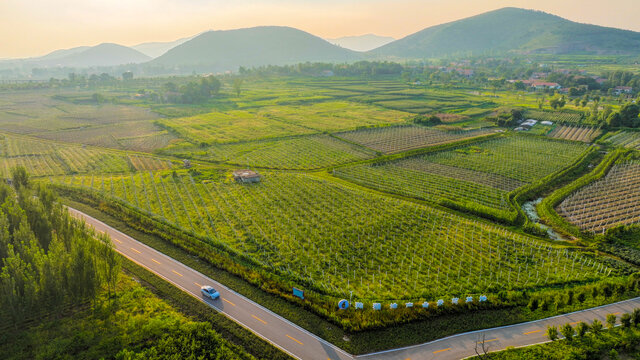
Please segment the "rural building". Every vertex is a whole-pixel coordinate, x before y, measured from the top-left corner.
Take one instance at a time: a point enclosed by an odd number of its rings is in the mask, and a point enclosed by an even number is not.
[[[633,88],[632,87],[622,86],[617,86],[613,89],[613,93],[616,95],[627,94],[631,94],[633,90]]]
[[[191,165],[190,160],[186,159],[184,159],[183,162],[183,166],[186,170],[187,169],[191,168]]]
[[[256,172],[252,170],[244,169],[246,170],[237,170],[233,172],[233,176],[235,181],[239,183],[256,183],[261,181],[261,175]]]

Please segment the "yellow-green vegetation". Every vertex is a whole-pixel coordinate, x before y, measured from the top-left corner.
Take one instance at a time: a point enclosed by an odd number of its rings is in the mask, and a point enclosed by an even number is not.
[[[177,146],[162,152],[176,156],[212,161],[217,161],[246,166],[282,169],[316,169],[361,160],[372,158],[376,155],[374,151],[348,143],[327,135],[310,135],[271,140],[223,144],[214,144],[206,147],[196,146]]]
[[[224,112],[213,112],[190,117],[158,120],[158,123],[184,138],[196,144],[203,143],[219,143],[260,139],[312,133],[314,130],[280,121],[271,117],[268,112],[254,112],[243,110],[233,110]]]
[[[36,139],[28,137],[5,134],[0,134],[0,174],[8,178],[12,167],[23,166],[34,176],[46,176],[83,173],[121,173],[135,171],[170,169],[173,165],[170,161],[145,155],[131,154],[95,148],[89,148],[78,145],[60,143]]]
[[[326,102],[319,102],[308,105],[286,106],[272,107],[261,111],[278,120],[316,130],[323,131],[336,131],[354,128],[364,126],[372,126],[384,124],[392,124],[406,121],[410,114],[404,112],[391,110],[375,106],[351,102],[339,101],[330,101]]]
[[[176,228],[200,236],[201,240],[251,258],[260,266],[294,285],[335,297],[344,297],[352,290],[355,297],[367,301],[379,299],[437,300],[438,296],[493,293],[505,288],[526,289],[576,281],[587,282],[598,280],[607,274],[606,266],[587,258],[580,251],[567,251],[486,223],[481,223],[425,206],[366,192],[308,175],[268,172],[261,183],[248,186],[227,180],[199,183],[188,175],[165,173],[124,176],[107,176],[101,179],[78,177],[57,180],[69,186],[89,188]]]

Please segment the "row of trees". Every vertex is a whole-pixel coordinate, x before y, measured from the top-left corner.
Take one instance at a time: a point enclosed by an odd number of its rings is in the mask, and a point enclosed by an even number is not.
[[[101,288],[106,287],[110,295],[115,289],[120,267],[120,260],[107,235],[97,236],[82,222],[71,217],[52,191],[44,186],[35,186],[30,183],[28,174],[24,168],[19,167],[12,170],[12,187],[4,183],[0,184],[0,314],[1,322],[16,324],[43,314],[57,314],[64,306],[94,299]]]
[[[200,78],[200,81],[193,81],[181,86],[177,86],[174,82],[169,82],[163,85],[164,95],[163,100],[174,103],[194,104],[204,102],[211,98],[211,97],[219,94],[222,84],[218,78],[212,75]]]

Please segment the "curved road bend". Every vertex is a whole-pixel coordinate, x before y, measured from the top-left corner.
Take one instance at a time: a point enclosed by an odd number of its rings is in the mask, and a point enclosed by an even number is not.
[[[315,360],[339,359],[394,360],[440,360],[459,359],[475,355],[476,345],[479,349],[483,340],[488,351],[496,351],[511,346],[524,346],[548,341],[545,333],[547,326],[559,326],[568,323],[576,324],[581,321],[590,322],[597,318],[604,323],[607,314],[619,314],[628,313],[640,306],[640,297],[612,304],[531,322],[460,334],[413,346],[358,356],[354,356],[333,345],[219,283],[94,218],[75,209],[69,208],[71,215],[82,218],[100,232],[105,232],[109,234],[118,252],[205,303],[295,358]],[[219,299],[211,301],[203,298],[200,293],[200,285],[213,285],[221,294]]]

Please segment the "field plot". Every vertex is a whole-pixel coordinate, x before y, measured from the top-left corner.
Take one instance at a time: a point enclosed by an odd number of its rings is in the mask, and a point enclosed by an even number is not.
[[[583,257],[579,253],[553,248],[532,238],[516,234],[504,229],[463,218],[425,206],[364,192],[306,175],[268,172],[261,183],[247,186],[229,182],[198,183],[188,176],[166,174],[142,173],[123,176],[80,176],[56,179],[71,185],[89,187],[124,201],[184,229],[198,233],[255,259],[268,269],[304,285],[335,296],[348,296],[351,290],[356,297],[372,299],[410,299],[427,298],[454,293],[477,293],[485,291],[498,291],[506,287],[525,288],[547,284],[560,284],[576,280],[592,280],[607,275],[605,267]]]
[[[490,129],[482,129],[467,131],[443,131],[431,128],[420,126],[407,125],[403,126],[384,127],[364,129],[336,134],[339,137],[359,144],[369,148],[386,154],[397,153],[409,150],[441,144],[457,141],[467,138],[489,134],[494,131]]]
[[[52,98],[53,92],[43,91],[25,92],[4,92],[0,94],[4,101],[0,105],[0,130],[24,134],[29,134],[41,132],[120,123],[125,123],[131,121],[152,120],[158,117],[144,108],[133,106],[106,104],[97,105],[93,104],[74,104]]]
[[[390,110],[375,106],[350,102],[321,102],[309,105],[295,106],[283,106],[270,108],[262,110],[262,112],[281,121],[321,131],[334,131],[354,129],[361,126],[368,126],[403,122],[407,120],[411,114],[399,111]]]
[[[167,151],[174,155],[212,161],[222,161],[233,164],[282,169],[314,169],[372,158],[377,154],[373,151],[339,140],[327,135],[311,135],[274,140],[266,140],[251,142],[224,144],[214,144],[205,149],[189,147]]]
[[[607,141],[611,143],[616,146],[619,146],[627,148],[640,149],[640,132],[624,131],[620,131],[607,139]]]
[[[526,119],[534,119],[540,121],[544,121],[559,122],[565,124],[578,124],[582,118],[579,113],[569,112],[546,111],[538,110],[526,110],[524,115]]]
[[[182,137],[194,143],[204,142],[209,143],[220,143],[253,140],[293,135],[309,134],[317,131],[277,120],[266,114],[241,110],[233,110],[225,112],[215,112],[184,118],[167,119],[157,120],[160,124],[171,129]]]
[[[172,167],[168,161],[146,156],[133,155],[128,156],[123,153],[83,147],[78,145],[69,145],[19,136],[6,135],[0,135],[0,173],[5,177],[9,176],[11,168],[15,166],[23,166],[34,176],[48,176],[91,172],[104,173],[120,173],[141,170],[153,170],[168,169]]]
[[[334,175],[375,189],[444,204],[451,202],[459,204],[467,208],[476,209],[478,205],[501,211],[511,210],[507,199],[508,193],[520,187],[542,178],[571,164],[587,149],[586,145],[578,143],[569,143],[523,136],[507,136],[451,150],[380,164],[368,164],[336,169]]]
[[[168,145],[176,137],[161,129],[151,121],[130,121],[125,123],[86,127],[76,129],[57,131],[50,131],[32,134],[35,136],[46,139],[104,147],[137,151],[146,151],[150,152],[154,150]],[[137,141],[130,139],[142,139]]]
[[[607,175],[603,178],[579,190],[564,200],[557,208],[558,213],[569,221],[583,229],[598,233],[618,225],[624,225],[640,223],[640,162],[637,161],[614,165]]]
[[[559,125],[546,136],[554,138],[568,140],[577,141],[581,141],[586,143],[590,143],[602,133],[600,129],[592,128],[594,127],[576,126],[571,126]]]

